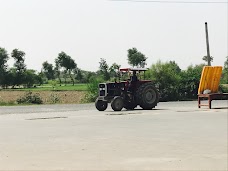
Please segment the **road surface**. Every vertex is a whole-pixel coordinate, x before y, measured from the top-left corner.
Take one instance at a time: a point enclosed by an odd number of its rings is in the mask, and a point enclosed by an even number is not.
[[[175,102],[159,103],[155,110],[147,111],[140,110],[115,112],[109,107],[106,112],[100,112],[95,109],[94,104],[72,105],[52,105],[0,107],[0,170],[141,170],[217,170],[228,170],[227,162],[228,160],[227,138],[228,130],[228,101],[213,101],[211,110],[204,107],[200,109],[197,108],[197,101],[192,102]]]

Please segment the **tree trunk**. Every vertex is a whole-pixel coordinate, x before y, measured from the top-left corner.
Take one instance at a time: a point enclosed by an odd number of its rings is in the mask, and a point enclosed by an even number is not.
[[[74,87],[74,80],[71,74],[71,70],[69,70],[69,75],[73,84]]]
[[[61,87],[62,81],[61,83],[61,79],[59,75],[58,77],[60,85]]]
[[[60,86],[61,86],[62,82],[61,83],[60,72],[58,71],[56,71],[56,74],[58,78]]]
[[[67,81],[67,70],[64,70],[64,75],[65,85],[65,87],[67,83],[66,79]]]

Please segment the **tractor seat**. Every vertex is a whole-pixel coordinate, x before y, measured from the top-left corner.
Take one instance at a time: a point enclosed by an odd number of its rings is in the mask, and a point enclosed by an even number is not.
[[[131,76],[130,78],[131,82],[135,82],[138,81],[137,76]]]

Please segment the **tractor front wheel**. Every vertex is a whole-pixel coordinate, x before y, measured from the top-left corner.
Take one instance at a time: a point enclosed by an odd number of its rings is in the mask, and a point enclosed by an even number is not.
[[[97,110],[101,111],[105,111],[106,110],[108,105],[107,101],[104,101],[97,99],[96,98],[95,105],[97,109]]]
[[[111,106],[114,111],[121,111],[124,105],[124,102],[122,98],[118,96],[117,97],[113,97],[115,98],[111,101]]]
[[[150,110],[156,106],[159,100],[159,95],[157,90],[153,85],[152,83],[146,83],[142,85],[141,85],[137,91],[136,94],[137,100],[140,106],[141,107],[146,110]]]

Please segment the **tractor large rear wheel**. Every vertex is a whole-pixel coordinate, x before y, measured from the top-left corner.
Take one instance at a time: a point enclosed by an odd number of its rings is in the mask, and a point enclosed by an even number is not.
[[[141,107],[146,110],[150,110],[156,106],[157,106],[157,104],[159,100],[159,94],[157,90],[153,85],[153,84],[149,82],[149,83],[142,84],[139,88],[136,93],[136,97],[137,101],[140,106]]]
[[[104,101],[97,99],[96,98],[95,105],[97,109],[97,110],[101,111],[105,111],[106,110],[108,105],[107,101]]]
[[[115,98],[111,101],[111,106],[114,111],[121,111],[124,105],[124,102],[122,98],[118,96],[117,97],[113,97]]]

